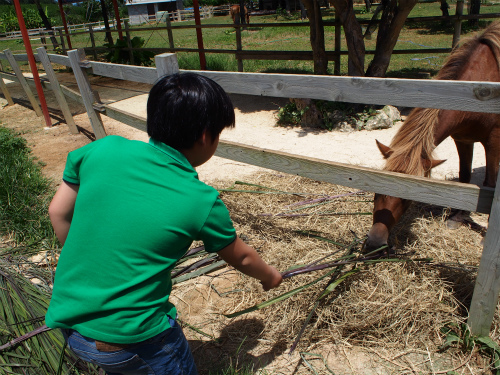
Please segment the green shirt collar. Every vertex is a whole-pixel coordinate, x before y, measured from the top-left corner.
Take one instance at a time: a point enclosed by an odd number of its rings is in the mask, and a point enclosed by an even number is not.
[[[178,162],[182,165],[196,172],[196,171],[183,154],[179,151],[159,141],[152,138],[149,139],[149,144],[161,151]]]

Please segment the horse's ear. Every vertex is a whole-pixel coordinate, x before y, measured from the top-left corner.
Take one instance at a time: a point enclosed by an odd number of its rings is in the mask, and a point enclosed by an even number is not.
[[[423,159],[423,162],[424,168],[428,171],[432,169],[445,162],[446,160],[447,159],[441,160],[435,160]]]
[[[393,150],[389,147],[376,140],[376,143],[380,151],[385,159],[386,159],[392,155],[393,154]]]

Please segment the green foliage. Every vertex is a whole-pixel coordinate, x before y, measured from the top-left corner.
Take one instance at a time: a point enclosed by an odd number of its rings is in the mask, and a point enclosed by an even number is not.
[[[475,348],[481,353],[488,355],[491,359],[490,366],[491,373],[495,375],[500,375],[500,346],[488,336],[475,336],[471,334],[469,327],[466,323],[459,325],[454,323],[450,323],[441,328],[441,332],[445,335],[445,341],[441,347],[441,350],[445,350],[455,345],[464,352],[472,352]]]
[[[345,122],[350,124],[360,131],[362,127],[356,124],[363,123],[377,113],[373,106],[355,104],[343,102],[336,102],[320,100],[312,100],[312,102],[320,113],[322,120],[321,128],[328,130],[332,130],[338,127],[338,123]],[[300,126],[303,115],[309,110],[309,106],[302,110],[298,110],[295,103],[290,102],[278,110],[277,119],[277,125],[286,126]]]
[[[11,234],[17,242],[40,241],[46,239],[54,243],[55,238],[48,214],[48,207],[52,194],[50,190],[50,181],[41,174],[41,163],[37,162],[26,145],[25,139],[15,135],[12,131],[0,127],[0,234]]]
[[[300,126],[303,114],[307,111],[307,107],[302,110],[298,110],[295,103],[289,101],[284,107],[280,107],[278,111],[277,118],[277,125],[286,126]]]
[[[131,64],[129,50],[125,50],[129,47],[128,46],[127,42],[124,38],[123,40],[117,39],[114,44],[107,43],[103,45],[111,51],[105,56],[107,60],[112,63],[123,64]],[[134,64],[137,65],[142,65],[149,66],[152,64],[155,53],[150,51],[142,50],[133,50]],[[136,36],[137,37],[132,38],[131,43],[132,48],[142,48],[145,42],[144,39]]]
[[[281,7],[277,7],[275,15],[275,19],[278,20],[279,18],[283,19],[287,21],[300,19],[300,12],[290,12],[286,10],[287,9]]]
[[[12,6],[8,11],[0,12],[0,32],[16,31],[20,29],[16,13]],[[23,7],[22,11],[25,23],[28,29],[44,27],[41,17],[36,8],[29,7]],[[54,21],[48,17],[53,25]],[[47,15],[47,6],[44,11]]]

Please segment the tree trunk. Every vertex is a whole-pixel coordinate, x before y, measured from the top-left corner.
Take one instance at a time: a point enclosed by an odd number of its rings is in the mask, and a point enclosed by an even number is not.
[[[105,0],[100,0],[101,7],[103,19],[106,31],[106,35],[105,39],[109,42],[107,43],[113,44],[113,40],[110,29],[108,18],[108,13],[107,8],[105,4]]]
[[[246,24],[246,21],[245,16],[246,16],[244,0],[240,0],[239,2],[240,8],[239,17],[240,15],[240,23],[242,24]]]
[[[469,6],[469,10],[468,14],[471,15],[479,15],[480,13],[480,9],[481,1],[479,0],[470,0]],[[468,21],[468,25],[474,27],[478,25],[478,20],[476,19],[469,19]]]
[[[305,20],[307,17],[307,11],[302,1],[303,0],[299,0],[299,5],[301,12],[301,20]]]
[[[449,15],[449,10],[448,10],[450,7],[446,0],[441,0],[441,4],[440,8],[442,12],[442,16],[444,16],[448,17]]]
[[[410,12],[419,0],[400,0],[398,5],[398,0],[383,0],[384,9],[378,31],[375,55],[366,72],[366,76],[373,77],[384,77],[390,62],[391,56],[398,39],[401,30]]]
[[[348,49],[348,76],[364,76],[365,48],[361,26],[357,20],[354,12],[352,0],[330,0],[340,18],[346,37],[346,41]]]
[[[327,74],[328,59],[326,55],[324,37],[324,30],[321,12],[319,2],[319,0],[302,0],[307,10],[310,26],[310,39],[313,53],[314,69],[314,74]]]
[[[367,12],[370,12],[371,8],[371,1],[369,0],[365,0],[365,5]]]
[[[56,38],[55,37],[50,20],[47,17],[41,5],[39,0],[34,0],[35,3],[37,8],[38,12],[39,13],[43,23],[46,30],[52,31],[50,38],[51,41],[53,45],[53,48],[56,49],[59,45]]]

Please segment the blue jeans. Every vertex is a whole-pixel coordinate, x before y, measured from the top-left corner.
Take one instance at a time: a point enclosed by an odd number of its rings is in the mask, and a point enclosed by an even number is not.
[[[172,327],[154,337],[136,344],[132,344],[124,349],[110,352],[97,350],[95,340],[80,335],[76,330],[63,329],[63,334],[71,350],[81,359],[99,366],[109,375],[196,375],[197,371],[190,348],[181,328],[175,320],[168,319]]]

